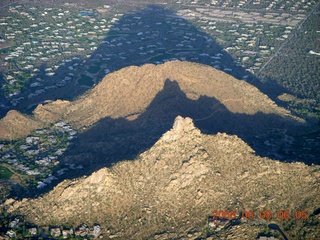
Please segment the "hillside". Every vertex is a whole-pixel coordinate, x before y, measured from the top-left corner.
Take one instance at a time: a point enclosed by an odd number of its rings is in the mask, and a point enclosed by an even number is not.
[[[0,127],[1,131],[0,132],[1,138],[6,139],[12,139],[17,138],[30,134],[30,131],[39,128],[43,127],[43,123],[37,120],[35,120],[28,116],[22,114],[14,110],[8,112],[6,116],[0,120]]]
[[[192,118],[197,128],[207,134],[216,134],[222,132],[237,136],[246,142],[258,155],[281,160],[303,162],[309,164],[318,163],[319,157],[317,142],[304,140],[308,136],[295,140],[294,135],[308,131],[308,125],[302,120],[293,116],[286,109],[278,107],[273,101],[255,87],[244,81],[240,81],[209,66],[188,62],[175,61],[157,65],[132,66],[107,75],[99,84],[74,101],[59,100],[55,101],[47,101],[37,106],[32,115],[23,115],[16,111],[9,112],[0,122],[0,147],[1,163],[17,172],[15,182],[29,190],[14,190],[13,196],[25,197],[39,194],[38,187],[49,181],[49,187],[42,191],[47,191],[65,178],[71,179],[88,175],[104,167],[109,167],[118,162],[127,159],[134,159],[137,155],[153,146],[160,137],[172,127],[174,120],[178,115]],[[11,190],[7,189],[3,196],[8,195]],[[51,178],[57,179],[51,184]]]
[[[320,232],[319,215],[311,214],[320,206],[320,169],[316,166],[307,166],[301,163],[284,163],[256,156],[253,150],[240,138],[222,133],[211,135],[202,134],[194,125],[192,119],[178,116],[174,122],[173,128],[167,132],[149,149],[132,161],[123,161],[110,168],[103,168],[86,177],[72,180],[65,180],[44,196],[34,199],[25,199],[20,202],[9,200],[5,204],[9,213],[25,215],[25,220],[41,227],[50,226],[70,226],[75,227],[85,224],[89,226],[100,224],[104,238],[131,239],[193,239],[200,237],[212,236],[209,239],[255,239],[260,234],[268,232],[267,227],[268,222],[258,217],[260,210],[271,210],[273,214],[271,222],[277,222],[292,239],[315,239]],[[219,220],[213,225],[207,225],[207,217],[215,210],[236,210],[239,220]],[[277,211],[289,209],[292,214],[289,220],[282,220],[277,217]],[[253,220],[239,217],[239,212],[252,209],[256,215]],[[293,219],[296,210],[306,210],[309,216],[307,220]]]
[[[220,71],[208,66],[187,62],[174,61],[158,65],[154,65],[148,64],[141,67],[128,67],[108,75],[96,86],[78,99],[72,102],[62,101],[58,101],[42,104],[37,107],[30,118],[33,124],[28,124],[24,127],[24,131],[16,131],[21,124],[16,119],[13,114],[9,114],[0,121],[0,139],[12,139],[28,135],[32,131],[41,126],[46,126],[59,120],[63,120],[71,124],[79,130],[96,123],[100,120],[107,117],[114,119],[125,117],[136,114],[138,116],[146,110],[158,93],[164,89],[165,83],[168,80],[176,82],[189,99],[196,100],[202,96],[209,97],[214,97],[216,100],[216,105],[210,106],[212,109],[211,113],[217,110],[222,106],[225,110],[235,114],[242,114],[253,115],[258,113],[269,114],[274,114],[282,118],[290,119],[296,121],[287,110],[276,106],[274,102],[256,88],[246,82],[238,80]]]

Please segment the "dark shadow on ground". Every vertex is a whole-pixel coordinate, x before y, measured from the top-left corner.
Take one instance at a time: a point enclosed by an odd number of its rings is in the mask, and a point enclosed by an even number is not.
[[[67,152],[65,157],[61,161],[62,164],[72,164],[81,165],[85,168],[81,170],[71,172],[66,178],[73,178],[88,175],[102,167],[109,167],[120,161],[133,159],[139,154],[147,150],[155,144],[163,134],[172,128],[175,118],[179,115],[185,117],[191,117],[194,121],[196,127],[206,134],[214,134],[221,132],[238,136],[251,146],[257,155],[262,156],[266,156],[274,159],[303,161],[294,152],[284,133],[290,134],[290,130],[301,127],[296,122],[290,121],[274,114],[266,114],[259,112],[253,115],[232,113],[221,103],[217,99],[205,96],[201,96],[196,100],[189,99],[186,95],[180,88],[177,82],[167,79],[162,91],[158,93],[146,110],[134,119],[128,120],[132,117],[113,119],[108,117],[101,120],[89,129],[79,135],[77,142]]]
[[[177,115],[194,119],[195,124],[203,133],[212,134],[219,132],[224,132],[237,135],[250,145],[259,156],[267,156],[274,159],[293,160],[304,162],[311,161],[307,156],[301,157],[292,147],[288,149],[284,133],[285,129],[289,130],[295,126],[279,116],[260,113],[254,115],[238,114],[232,113],[216,99],[203,96],[196,100],[189,99],[174,80],[167,80],[163,89],[152,102],[146,111],[134,120],[105,118],[80,135],[75,143],[67,151],[65,156],[60,161],[59,168],[68,163],[83,166],[83,168],[67,172],[54,185],[66,178],[74,178],[88,175],[102,167],[107,167],[120,161],[128,159],[133,159],[140,153],[148,149],[167,131],[171,128]],[[18,105],[18,109],[27,113],[26,109],[32,110],[34,105],[49,100],[63,99],[67,98],[71,100],[84,93],[92,85],[99,82],[108,71],[112,72],[131,65],[142,65],[148,63],[156,64],[175,59],[190,61],[219,67],[240,80],[244,75],[249,75],[248,80],[262,91],[273,98],[285,89],[275,85],[264,85],[258,81],[235,62],[233,58],[207,34],[200,31],[190,23],[176,15],[173,11],[155,6],[150,6],[145,9],[126,14],[115,23],[106,37],[96,51],[85,61],[78,59],[61,66],[50,80],[58,87],[39,95],[32,100]],[[89,85],[82,88],[77,82]],[[49,187],[43,191],[50,191]]]
[[[254,85],[273,99],[277,101],[276,96],[286,91],[283,87],[273,83],[262,83],[238,64],[211,36],[201,31],[186,20],[176,15],[174,11],[160,7],[155,5],[151,5],[141,10],[132,11],[124,15],[116,22],[113,25],[105,38],[89,58],[85,60],[79,59],[74,59],[57,69],[54,76],[45,78],[54,88],[45,90],[47,91],[31,98],[18,104],[15,108],[25,113],[30,113],[38,104],[47,100],[52,100],[61,99],[72,100],[85,92],[93,85],[99,82],[109,71],[112,72],[131,65],[142,65],[148,63],[152,63],[157,64],[176,59],[200,63],[212,66],[221,70],[239,79],[248,76],[247,81]],[[33,90],[40,90],[44,88],[40,87]],[[38,75],[33,78],[38,79]],[[43,73],[40,78],[44,77]]]
[[[300,154],[306,154],[306,150],[301,148],[302,152],[299,154],[300,149],[290,139],[290,134],[304,127],[294,122],[274,114],[266,114],[259,112],[253,115],[234,113],[229,111],[223,104],[213,97],[202,96],[194,100],[187,97],[185,93],[181,90],[177,82],[173,80],[167,79],[162,90],[158,93],[144,112],[139,115],[131,115],[124,117],[115,119],[107,117],[99,121],[82,133],[78,135],[78,139],[73,143],[65,153],[63,158],[59,159],[59,165],[56,169],[67,168],[72,164],[76,167],[72,170],[68,170],[49,186],[39,191],[37,191],[35,195],[44,193],[49,191],[57,184],[65,179],[72,179],[89,175],[103,167],[109,167],[123,160],[133,160],[141,153],[151,148],[159,139],[163,134],[172,128],[175,119],[178,115],[192,118],[196,127],[200,129],[202,133],[209,134],[215,134],[219,132],[224,132],[231,135],[236,135],[242,139],[252,148],[256,155],[284,161],[298,161],[308,163],[318,163],[320,152],[313,160],[307,155],[303,156]],[[20,193],[19,198],[27,197]],[[84,167],[79,170],[78,166]],[[57,175],[54,171],[52,175]]]

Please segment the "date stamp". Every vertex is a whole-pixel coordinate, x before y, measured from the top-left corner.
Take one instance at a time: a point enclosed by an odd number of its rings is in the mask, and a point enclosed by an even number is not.
[[[219,219],[226,219],[230,220],[237,219],[258,219],[269,220],[276,219],[280,220],[295,219],[297,220],[302,219],[306,219],[308,218],[308,214],[306,210],[296,210],[292,211],[288,210],[280,210],[276,212],[272,212],[271,210],[261,210],[256,212],[252,210],[244,210],[238,213],[234,210],[213,210],[212,213],[213,214],[212,219],[218,220]]]

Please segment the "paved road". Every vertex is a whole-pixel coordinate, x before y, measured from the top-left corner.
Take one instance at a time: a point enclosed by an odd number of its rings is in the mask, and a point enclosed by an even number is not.
[[[270,63],[281,51],[286,45],[289,41],[289,40],[293,38],[294,34],[295,33],[291,33],[291,34],[288,38],[280,47],[277,51],[266,63],[259,71],[257,74],[258,78],[259,77],[261,73]],[[295,31],[295,32],[299,30],[305,22],[312,14],[316,12],[320,5],[320,3],[318,3],[315,7],[307,16],[299,25]]]
[[[283,237],[285,239],[283,240],[288,240],[287,236],[285,234],[278,225],[274,223],[270,223],[268,226],[270,229],[279,231]]]

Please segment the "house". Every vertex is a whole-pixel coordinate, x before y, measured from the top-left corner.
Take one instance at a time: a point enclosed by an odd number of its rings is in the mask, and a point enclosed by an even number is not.
[[[230,220],[223,218],[218,217],[208,216],[208,227],[213,230],[218,232],[219,231],[226,227],[228,224],[229,226]]]
[[[99,225],[95,225],[92,232],[92,234],[96,239],[101,233],[101,227]]]
[[[41,173],[35,170],[28,170],[27,169],[26,174],[31,176],[35,176],[40,174]]]
[[[17,218],[15,220],[9,223],[9,227],[12,228],[17,228],[17,226],[20,220]]]
[[[65,148],[63,149],[59,149],[54,153],[59,156],[63,154],[64,153],[66,149]]]
[[[31,228],[27,229],[28,233],[33,236],[37,235],[37,228],[33,227],[35,228]]]
[[[78,230],[75,231],[75,235],[78,236],[84,237],[85,236],[89,233],[89,228],[85,225],[81,226]]]
[[[7,231],[6,235],[7,235],[11,238],[15,238],[16,237],[16,233],[12,230],[8,230],[10,231]]]
[[[70,237],[70,235],[73,235],[74,233],[73,229],[68,229],[70,230],[62,230],[62,235],[64,239],[66,239]]]
[[[60,228],[51,228],[51,231],[50,232],[53,237],[59,237],[61,235],[61,231]]]

